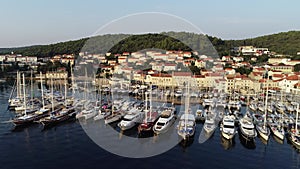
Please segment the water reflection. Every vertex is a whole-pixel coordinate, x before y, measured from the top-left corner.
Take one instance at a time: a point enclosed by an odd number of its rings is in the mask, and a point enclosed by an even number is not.
[[[221,139],[221,144],[225,150],[229,150],[233,148],[235,145],[235,137],[229,140],[221,136],[220,135]]]
[[[240,142],[245,148],[250,149],[255,149],[256,147],[255,140],[253,139],[249,140],[245,139],[242,135],[241,137],[241,133],[239,136]]]
[[[192,145],[194,141],[194,137],[189,137],[191,138],[184,140],[183,138],[182,141],[179,142],[179,144],[183,149],[184,150]]]
[[[277,137],[273,135],[272,134],[273,139],[278,143],[280,144],[284,144],[284,140],[282,140]]]

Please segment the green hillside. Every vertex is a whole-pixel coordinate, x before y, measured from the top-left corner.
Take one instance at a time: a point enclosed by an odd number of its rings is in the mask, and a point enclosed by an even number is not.
[[[196,50],[200,52],[200,54],[217,55],[221,56],[230,53],[230,49],[236,46],[251,45],[258,47],[266,47],[275,52],[282,54],[286,54],[295,56],[300,50],[300,31],[288,31],[290,32],[285,32],[269,35],[249,39],[239,40],[223,40],[219,38],[199,34],[184,32],[164,32],[160,34],[147,34],[139,35],[117,34],[110,34],[70,41],[47,45],[32,46],[16,48],[0,48],[0,54],[6,54],[11,52],[18,53],[25,55],[32,55],[42,57],[50,57],[59,54],[77,54],[81,51],[87,51],[91,53],[101,53],[109,51],[113,53],[120,53],[126,51],[136,51],[148,48],[158,48],[168,50]],[[217,52],[213,49],[217,49]]]

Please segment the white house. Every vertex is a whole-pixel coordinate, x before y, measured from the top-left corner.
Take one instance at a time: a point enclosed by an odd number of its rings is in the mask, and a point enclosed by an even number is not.
[[[236,62],[240,62],[244,61],[244,58],[242,57],[233,57],[233,60]]]
[[[177,64],[167,63],[165,63],[164,66],[163,70],[166,71],[175,71],[177,68]]]

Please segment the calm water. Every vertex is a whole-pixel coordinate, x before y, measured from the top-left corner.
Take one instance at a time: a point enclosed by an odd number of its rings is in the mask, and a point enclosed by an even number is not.
[[[129,168],[195,168],[199,169],[204,168],[226,168],[231,169],[235,168],[252,169],[268,168],[279,169],[300,168],[300,154],[285,140],[283,144],[278,143],[272,136],[266,146],[258,137],[255,141],[255,145],[247,145],[242,142],[237,134],[232,143],[222,139],[218,128],[212,138],[202,144],[198,144],[198,138],[203,126],[202,124],[197,124],[195,139],[185,144],[179,144],[167,152],[157,156],[148,158],[136,159],[121,157],[110,153],[101,148],[92,141],[85,133],[78,122],[74,121],[65,123],[45,131],[41,131],[41,126],[35,125],[16,131],[11,130],[14,125],[4,122],[13,117],[13,112],[6,111],[7,105],[7,100],[12,88],[4,84],[0,84],[0,107],[1,111],[0,116],[0,169],[23,168],[58,168],[73,169],[82,168],[86,169],[91,168],[120,168],[124,169]]]

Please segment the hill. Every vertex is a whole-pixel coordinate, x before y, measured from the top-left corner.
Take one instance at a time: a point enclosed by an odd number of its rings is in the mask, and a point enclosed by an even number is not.
[[[223,40],[219,38],[206,35],[184,32],[163,32],[160,34],[146,34],[140,35],[118,34],[110,34],[98,36],[90,38],[85,38],[78,40],[70,41],[47,45],[42,45],[14,48],[0,48],[0,54],[7,54],[11,52],[19,53],[25,55],[32,55],[40,57],[50,57],[59,54],[77,54],[81,51],[88,51],[92,53],[101,53],[109,51],[113,53],[120,53],[124,51],[136,51],[148,48],[158,48],[168,50],[196,50],[200,52],[200,54],[217,55],[222,56],[230,53],[230,49],[236,46],[251,45],[258,47],[266,47],[273,51],[281,54],[296,55],[296,53],[300,51],[300,31],[289,31],[280,33],[262,36],[254,38],[239,40]],[[208,42],[210,41],[213,46]],[[216,51],[212,48],[215,47]]]

